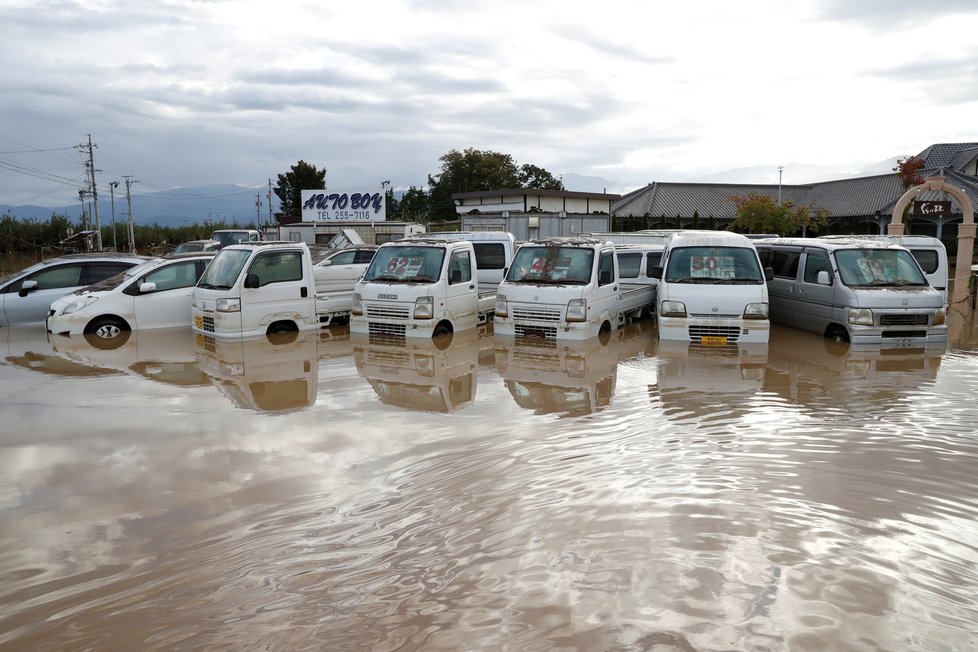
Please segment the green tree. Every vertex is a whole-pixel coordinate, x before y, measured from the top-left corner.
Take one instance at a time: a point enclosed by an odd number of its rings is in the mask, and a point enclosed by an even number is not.
[[[277,176],[277,184],[274,191],[281,203],[281,212],[276,215],[280,222],[282,217],[301,217],[302,208],[301,195],[301,190],[316,190],[325,188],[325,181],[326,169],[319,170],[314,166],[302,160],[291,166],[290,171]]]
[[[453,149],[441,157],[441,169],[436,175],[428,175],[431,220],[453,220],[458,218],[452,197],[454,193],[510,189],[525,187],[541,189],[562,189],[562,183],[545,169],[529,164],[518,166],[511,155],[469,148],[461,152]]]
[[[523,164],[520,168],[518,182],[520,187],[547,190],[565,190],[561,180],[554,177],[552,173],[540,167],[529,164]]]
[[[731,230],[749,233],[774,233],[785,236],[793,235],[803,229],[817,231],[828,222],[829,211],[817,208],[813,202],[810,206],[794,207],[791,202],[783,201],[779,203],[770,197],[751,193],[746,196],[731,196],[730,200],[734,202],[737,208],[737,218],[728,226]]]
[[[412,185],[402,196],[401,200],[399,201],[396,215],[398,220],[409,222],[416,222],[426,224],[430,221],[430,199],[427,193],[421,188]]]

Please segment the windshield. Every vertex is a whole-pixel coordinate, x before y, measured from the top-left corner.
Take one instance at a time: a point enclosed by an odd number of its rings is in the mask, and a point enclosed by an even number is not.
[[[209,264],[200,278],[197,286],[202,288],[221,289],[229,289],[234,285],[252,252],[246,249],[230,249],[219,251]]]
[[[218,241],[221,247],[249,241],[250,237],[248,231],[215,231],[212,235],[212,240]]]
[[[587,284],[591,278],[595,250],[584,247],[544,246],[524,246],[519,247],[507,276],[507,281],[516,282],[566,284]]]
[[[919,266],[909,251],[897,249],[881,249],[862,248],[841,250],[834,253],[842,282],[849,286],[875,287],[926,286],[927,282]]]
[[[382,281],[411,283],[436,281],[440,276],[445,252],[444,247],[398,245],[400,246],[382,247],[376,252],[364,277],[364,281]]]
[[[684,247],[672,250],[668,257],[667,268],[664,274],[664,280],[673,283],[740,284],[760,284],[765,282],[754,248],[719,246],[700,246],[698,247]]]

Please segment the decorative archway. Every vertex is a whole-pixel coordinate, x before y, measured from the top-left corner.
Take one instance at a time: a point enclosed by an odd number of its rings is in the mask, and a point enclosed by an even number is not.
[[[945,191],[955,198],[961,208],[963,221],[958,227],[958,244],[957,259],[953,279],[953,294],[948,302],[954,304],[965,301],[968,297],[968,281],[971,274],[971,265],[976,229],[972,202],[965,191],[948,183],[943,176],[926,177],[923,183],[907,190],[896,203],[887,230],[887,235],[903,235],[905,226],[902,221],[903,212],[921,193]]]

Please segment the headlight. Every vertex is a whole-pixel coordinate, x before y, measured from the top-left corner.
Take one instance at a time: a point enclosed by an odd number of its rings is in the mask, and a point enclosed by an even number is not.
[[[874,319],[872,311],[868,309],[850,309],[848,313],[847,320],[849,324],[857,325],[872,326],[874,325]]]
[[[92,296],[85,296],[70,304],[65,307],[61,314],[64,315],[71,314],[96,302],[99,298]]]
[[[660,305],[659,314],[664,317],[678,317],[685,318],[687,315],[685,305],[683,302],[675,301],[662,301]]]
[[[939,309],[934,312],[932,324],[935,325],[941,325],[945,324],[946,315],[943,309]]]
[[[429,296],[417,297],[415,304],[414,313],[414,319],[431,319],[433,316],[433,297]]]
[[[351,311],[352,315],[356,315],[359,316],[363,314],[362,297],[360,293],[355,293],[353,294]]]
[[[573,299],[568,302],[565,319],[568,322],[582,322],[586,320],[587,316],[587,301],[584,299]]]
[[[508,305],[507,300],[505,296],[497,293],[495,308],[495,315],[502,317],[508,317]]]
[[[216,301],[216,312],[240,312],[240,298],[221,298]]]
[[[746,305],[743,315],[743,319],[759,319],[761,320],[768,319],[768,303],[752,303]]]

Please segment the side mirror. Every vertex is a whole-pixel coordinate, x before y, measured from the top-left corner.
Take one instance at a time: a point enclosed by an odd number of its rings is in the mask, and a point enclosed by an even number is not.
[[[655,265],[652,269],[651,274],[651,278],[661,280],[663,273],[663,269],[661,265]]]
[[[329,259],[325,259],[319,263],[318,262],[318,266],[324,267],[331,266],[333,262]]]
[[[260,281],[258,275],[254,273],[250,273],[246,275],[244,283],[244,287],[250,289],[256,289],[260,287]]]
[[[821,270],[817,272],[816,283],[820,285],[830,285],[830,281],[829,274],[827,270]]]
[[[140,294],[145,294],[154,292],[157,290],[157,286],[155,282],[144,282],[140,284],[139,289]]]
[[[769,266],[764,268],[764,273],[766,282],[767,281],[771,281],[774,277],[774,272],[772,267]]]
[[[18,293],[20,297],[26,297],[30,292],[35,290],[38,288],[38,284],[36,280],[26,280],[22,282],[21,287]]]

